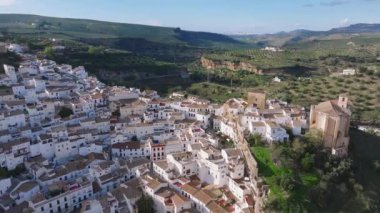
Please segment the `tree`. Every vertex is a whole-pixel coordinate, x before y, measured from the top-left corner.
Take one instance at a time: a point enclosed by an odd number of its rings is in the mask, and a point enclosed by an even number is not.
[[[296,181],[295,181],[294,177],[290,174],[289,173],[285,173],[283,174],[277,179],[278,183],[284,190],[289,191],[293,190],[295,186]]]
[[[372,123],[375,123],[373,124],[379,123],[380,119],[380,107],[377,107],[373,110],[369,111],[365,111],[363,114],[363,119]]]
[[[145,213],[154,213],[153,205],[153,201],[152,198],[148,197],[144,195],[136,202],[136,204],[138,208],[138,212]]]
[[[0,168],[0,178],[16,177],[20,175],[20,174],[25,172],[26,170],[25,166],[22,164],[18,165],[15,169],[11,170],[9,170],[5,168]]]
[[[90,46],[88,49],[88,53],[91,54],[99,54],[103,52],[103,48],[102,47]]]
[[[47,46],[44,50],[44,53],[47,57],[52,58],[54,55],[54,51],[52,47],[50,45],[48,48]]]
[[[256,145],[262,144],[260,143],[262,142],[261,135],[257,133],[253,134],[249,137],[249,138],[248,142],[251,146]]]
[[[297,138],[293,140],[292,145],[292,150],[295,154],[295,155],[299,156],[304,153],[305,147],[304,143],[302,141],[301,142],[299,138]]]
[[[73,113],[73,112],[70,108],[66,107],[65,108],[64,106],[60,108],[59,113],[58,113],[61,118],[66,118],[72,115]]]
[[[318,186],[312,188],[310,194],[313,201],[316,204],[320,207],[325,207],[327,204],[327,192],[324,186],[325,184],[324,182],[320,182]]]
[[[314,162],[314,154],[306,153],[304,157],[302,158],[301,163],[302,166],[304,170],[309,171],[313,168]]]
[[[317,130],[313,130],[306,133],[304,138],[305,140],[306,145],[307,143],[307,149],[308,147],[309,151],[313,151],[317,150],[321,148],[323,144],[322,137],[322,132]]]
[[[359,72],[362,73],[367,73],[368,70],[367,67],[363,67],[363,66],[359,68]]]
[[[181,32],[181,28],[179,27],[178,27],[174,29],[174,32],[178,33]]]

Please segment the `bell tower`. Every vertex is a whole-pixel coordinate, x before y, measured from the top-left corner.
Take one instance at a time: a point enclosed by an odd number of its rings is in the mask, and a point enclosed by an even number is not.
[[[345,109],[347,109],[348,105],[348,96],[345,94],[341,94],[340,96],[339,94],[338,104],[339,106]]]

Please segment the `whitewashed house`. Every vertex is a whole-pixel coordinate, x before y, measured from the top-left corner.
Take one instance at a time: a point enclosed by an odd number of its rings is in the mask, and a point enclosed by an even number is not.
[[[342,74],[343,75],[355,75],[356,74],[356,70],[353,68],[345,68],[347,69],[343,69]]]

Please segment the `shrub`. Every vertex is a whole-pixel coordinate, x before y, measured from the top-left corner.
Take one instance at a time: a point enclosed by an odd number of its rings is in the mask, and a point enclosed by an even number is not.
[[[135,135],[131,137],[131,141],[138,141],[138,139],[136,135]]]
[[[138,208],[138,212],[151,213],[155,212],[153,208],[154,203],[153,202],[152,198],[148,197],[144,195],[136,202],[136,204]]]
[[[61,107],[58,113],[61,118],[66,118],[72,115],[73,113],[73,112],[70,108],[66,107],[62,106],[64,107]]]
[[[48,46],[50,47],[46,47],[44,50],[44,53],[47,57],[52,58],[54,56],[54,52],[52,48],[53,47]]]
[[[307,171],[309,171],[313,168],[314,162],[314,154],[306,153],[304,157],[301,160],[301,164],[303,169]]]
[[[284,174],[283,174],[277,178],[277,182],[284,190],[289,191],[293,190],[295,188],[296,182],[294,178],[291,174],[286,173]]]
[[[359,68],[359,72],[362,73],[367,73],[368,69],[367,68],[362,66],[362,67]]]
[[[90,46],[88,49],[88,53],[91,54],[98,54],[102,53],[104,48],[100,47]]]
[[[26,170],[25,166],[22,164],[18,165],[14,170],[8,170],[5,168],[0,168],[0,178],[16,177],[20,175],[20,174],[25,172]]]
[[[252,146],[254,145],[258,145],[262,143],[262,139],[260,134],[256,133],[252,135],[251,135],[248,140],[248,143]]]

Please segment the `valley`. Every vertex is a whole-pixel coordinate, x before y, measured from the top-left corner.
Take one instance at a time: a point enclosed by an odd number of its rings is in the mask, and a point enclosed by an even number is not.
[[[123,85],[156,90],[163,94],[184,90],[191,94],[204,95],[213,100],[226,101],[217,97],[251,89],[267,89],[275,97],[284,97],[288,102],[306,105],[328,99],[339,93],[348,93],[354,97],[355,118],[367,122],[368,115],[378,114],[379,92],[378,84],[380,74],[380,30],[378,25],[358,25],[341,29],[335,29],[325,32],[301,31],[263,36],[232,36],[232,38],[218,34],[183,31],[177,28],[167,28],[122,24],[116,24],[87,20],[61,19],[37,16],[0,15],[0,32],[4,35],[0,39],[4,41],[11,37],[16,42],[23,42],[28,45],[32,52],[43,54],[46,48],[60,45],[66,48],[62,51],[51,52],[47,57],[60,62],[86,66],[90,73],[110,85]],[[279,51],[264,50],[265,45],[275,44],[286,36],[287,40],[281,44]],[[355,76],[338,76],[345,68],[355,68],[359,74]],[[208,84],[211,88],[218,87],[226,89],[213,89],[211,93],[205,94],[197,88],[207,88]],[[277,75],[283,82],[273,84],[272,80]],[[155,31],[155,37],[149,37],[149,31]],[[369,90],[372,95],[361,95]],[[302,82],[302,78],[311,79]],[[351,82],[360,82],[357,86]],[[11,25],[16,21],[18,25]],[[264,37],[268,42],[263,42]]]
[[[130,199],[141,209],[151,213],[155,196],[164,196],[163,208],[155,206],[162,213],[168,205],[175,212],[179,212],[174,206],[177,199],[186,200],[186,207],[213,212],[270,212],[376,212],[379,208],[379,133],[370,128],[380,127],[380,24],[355,24],[324,31],[298,30],[270,34],[232,35],[184,30],[178,27],[162,27],[81,19],[63,18],[18,14],[0,14],[0,73],[5,86],[0,88],[4,100],[4,110],[10,111],[9,116],[23,115],[19,128],[9,121],[12,132],[4,136],[17,137],[30,132],[16,132],[25,124],[48,129],[44,132],[34,130],[29,133],[38,135],[38,141],[28,145],[44,146],[46,132],[58,140],[50,143],[71,143],[75,138],[80,146],[70,146],[72,151],[66,151],[60,147],[46,154],[50,160],[47,165],[58,162],[57,173],[68,164],[95,159],[87,150],[94,150],[107,160],[108,165],[91,165],[94,184],[83,183],[83,187],[94,187],[94,194],[111,196],[119,190],[133,190],[137,179],[153,189],[142,195],[138,190],[139,200]],[[19,158],[22,166],[15,167],[10,160],[6,162],[8,168],[0,171],[3,177],[9,178],[15,173],[25,173],[24,159]],[[101,173],[107,169],[108,175],[120,177],[112,187]],[[34,148],[33,157],[36,162],[44,149]],[[49,188],[48,197],[55,197],[59,190]],[[166,181],[159,182],[157,176],[149,176],[151,171]],[[20,151],[14,156],[29,155],[29,152]],[[137,162],[139,168],[134,170],[131,159]],[[44,211],[45,206],[37,204],[34,208]],[[366,132],[358,130],[364,125],[370,127]],[[103,189],[95,191],[98,181]],[[68,129],[61,132],[59,124]],[[82,149],[82,158],[76,158]],[[4,143],[9,139],[1,136]],[[15,110],[13,104],[22,110]]]

